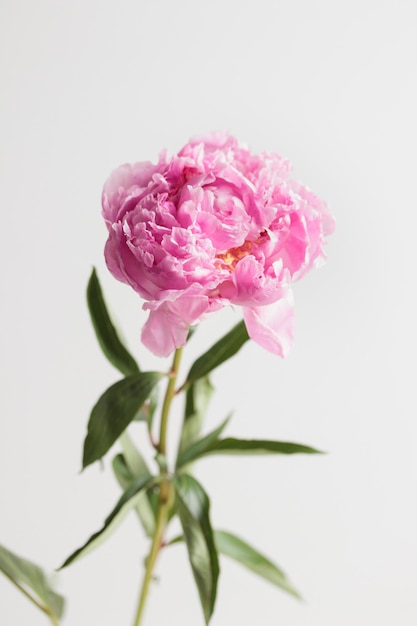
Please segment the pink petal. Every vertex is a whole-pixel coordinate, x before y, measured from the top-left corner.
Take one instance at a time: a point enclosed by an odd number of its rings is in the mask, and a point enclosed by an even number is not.
[[[172,301],[167,300],[161,303],[157,302],[153,302],[145,303],[143,309],[151,309],[149,317],[142,330],[142,341],[146,347],[158,356],[164,357],[169,355],[177,348],[181,347],[185,344],[190,326],[199,322],[210,306],[209,299],[203,295],[198,295],[188,296],[188,295]]]
[[[293,342],[294,320],[293,298],[292,292],[288,292],[286,297],[272,304],[258,307],[247,307],[243,309],[245,323],[249,335],[254,341],[267,350],[283,358],[285,358],[292,347]]]
[[[142,330],[142,341],[145,346],[155,354],[160,357],[164,357],[168,356],[177,348],[185,344],[189,328],[189,325],[177,315],[170,310],[168,305],[165,303],[155,311],[151,311],[149,317]]]
[[[289,285],[289,274],[279,266],[274,274],[272,267],[269,275],[265,275],[264,266],[260,261],[256,260],[254,256],[248,255],[242,259],[237,263],[236,268],[232,275],[232,281],[227,281],[220,286],[220,293],[222,297],[227,298],[234,304],[238,304],[242,306],[265,306],[284,298]]]

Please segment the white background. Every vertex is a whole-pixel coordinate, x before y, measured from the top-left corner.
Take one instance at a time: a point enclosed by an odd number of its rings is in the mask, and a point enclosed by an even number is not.
[[[213,524],[240,533],[279,563],[306,599],[301,604],[231,563],[224,562],[213,626],[409,626],[417,624],[416,397],[416,72],[415,5],[414,1],[244,0],[149,0],[123,1],[3,0],[0,7],[1,91],[0,105],[1,161],[1,304],[0,542],[52,571],[100,525],[120,495],[106,458],[104,472],[97,465],[79,474],[88,413],[101,392],[120,377],[99,352],[87,313],[83,294],[92,266],[96,264],[109,304],[141,366],[150,369],[157,363],[138,342],[144,318],[138,296],[107,274],[102,257],[106,233],[100,214],[101,187],[110,170],[124,162],[155,159],[163,147],[175,153],[193,135],[225,128],[257,151],[276,151],[292,159],[296,175],[327,201],[337,219],[337,231],[328,243],[328,264],[295,286],[297,324],[295,349],[284,362],[251,344],[213,376],[217,392],[206,427],[212,429],[234,408],[229,435],[301,441],[328,451],[323,457],[213,458],[202,461],[197,474],[211,495]],[[131,624],[147,545],[133,514],[102,548],[58,575],[59,589],[69,598],[65,626],[121,626]],[[204,624],[184,549],[179,545],[162,556],[157,569],[160,580],[150,597],[144,626]],[[41,626],[47,622],[4,578],[0,578],[0,626]],[[213,316],[193,340],[184,368],[238,319],[240,311]],[[132,433],[138,440],[144,435],[139,425]]]

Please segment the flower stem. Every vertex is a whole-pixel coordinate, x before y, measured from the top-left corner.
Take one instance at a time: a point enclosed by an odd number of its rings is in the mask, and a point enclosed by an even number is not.
[[[163,537],[167,522],[170,500],[171,483],[166,470],[161,470],[161,476],[159,500],[154,533],[150,552],[146,562],[146,568],[137,609],[133,626],[140,626],[142,620],[144,609],[148,595],[153,572],[160,549],[163,543]],[[175,351],[161,414],[160,432],[159,439],[158,450],[161,455],[166,456],[167,446],[167,428],[170,409],[173,398],[175,395],[175,387],[182,351],[182,347]]]
[[[166,454],[167,424],[172,400],[175,394],[175,387],[183,348],[178,348],[175,352],[170,374],[170,377],[166,392],[162,409],[160,429],[159,452],[164,455]]]
[[[142,585],[141,593],[135,618],[134,626],[140,626],[146,601],[148,596],[149,588],[152,577],[153,570],[158,556],[162,541],[163,533],[165,529],[168,507],[168,501],[163,504],[159,504],[157,520],[156,521],[155,530],[150,553],[147,560],[145,574]]]

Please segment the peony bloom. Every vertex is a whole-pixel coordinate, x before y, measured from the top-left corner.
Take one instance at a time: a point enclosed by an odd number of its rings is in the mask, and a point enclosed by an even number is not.
[[[192,140],[172,159],[162,152],[157,165],[147,162],[122,166],[113,172],[105,184],[102,197],[103,213],[109,232],[105,255],[108,268],[116,278],[128,284],[146,301],[143,307],[150,312],[142,333],[142,342],[157,355],[166,356],[185,343],[189,327],[197,323],[209,313],[230,304],[241,306],[249,337],[266,349],[283,357],[291,348],[293,332],[293,308],[291,283],[325,260],[323,248],[326,236],[332,232],[334,224],[325,204],[310,191],[290,178],[290,164],[277,154],[266,153],[255,155],[229,135],[217,133]]]

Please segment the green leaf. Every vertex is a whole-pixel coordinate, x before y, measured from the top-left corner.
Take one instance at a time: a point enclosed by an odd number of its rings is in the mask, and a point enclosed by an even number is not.
[[[99,343],[104,354],[113,365],[126,376],[139,372],[139,368],[135,360],[127,350],[121,341],[109,315],[103,296],[100,284],[94,267],[87,288],[87,302],[93,326]]]
[[[192,444],[181,453],[178,455],[177,464],[177,468],[181,468],[197,458],[201,457],[206,451],[218,438],[226,426],[230,418],[228,417],[214,430],[202,438]]]
[[[322,452],[311,447],[296,443],[264,440],[245,440],[233,438],[226,438],[224,439],[215,439],[204,446],[202,445],[203,439],[196,443],[193,450],[187,451],[187,462],[207,455],[216,454],[257,455],[260,454],[294,454],[298,453],[315,454],[322,454]],[[192,457],[194,449],[198,453]]]
[[[300,595],[289,582],[284,573],[281,569],[249,544],[231,533],[223,531],[213,531],[214,538],[218,553],[233,559],[263,578],[296,597],[301,599]],[[184,535],[177,535],[165,545],[170,546],[175,545],[184,541]]]
[[[60,595],[54,592],[45,574],[41,568],[33,563],[13,553],[0,544],[0,569],[16,586],[45,612],[58,618],[62,616],[64,607],[64,598]]]
[[[185,384],[187,386],[202,377],[207,375],[214,369],[237,353],[238,351],[249,338],[244,322],[241,321],[221,339],[210,348],[207,352],[194,362],[188,374]]]
[[[159,485],[153,484],[146,490],[146,494],[143,491],[138,497],[138,501],[135,507],[137,514],[147,536],[152,537],[155,525],[159,504]],[[112,465],[114,473],[119,484],[123,491],[130,487],[133,482],[137,477],[133,476],[130,470],[123,454],[118,454],[113,458]],[[147,502],[143,502],[146,496]]]
[[[153,420],[157,407],[158,409],[159,395],[159,390],[156,386],[150,395],[146,408],[147,412],[147,417],[148,431],[150,434],[152,430]]]
[[[156,372],[142,372],[128,377],[116,383],[104,392],[92,410],[88,425],[88,430],[84,445],[83,462],[83,468],[101,458],[110,448],[133,419],[155,386],[164,375]]]
[[[61,569],[67,566],[74,561],[90,552],[104,542],[119,525],[129,511],[136,506],[138,499],[142,494],[142,491],[148,487],[155,478],[149,475],[147,476],[142,476],[135,480],[125,491],[110,514],[105,520],[103,527],[89,538],[87,542],[68,557],[60,568]]]
[[[183,474],[174,477],[174,481],[176,493],[176,509],[180,519],[192,569],[198,590],[206,624],[208,624],[214,608],[219,571],[218,558],[209,516],[209,499],[203,488],[193,477]]]
[[[217,548],[220,553],[233,559],[263,578],[269,581],[278,587],[300,599],[299,593],[290,584],[283,571],[267,558],[244,541],[233,534],[223,531],[215,531],[214,535]]]
[[[214,389],[210,382],[208,376],[200,378],[196,381],[187,389],[184,415],[184,419],[179,446],[179,455],[194,442],[199,436],[205,414],[211,397],[213,393]]]
[[[134,421],[142,422],[146,422],[148,426],[148,431],[150,432],[152,428],[153,418],[156,410],[158,406],[159,396],[159,391],[156,386],[152,391],[149,397],[135,416]]]
[[[123,491],[124,491],[130,486],[134,479],[134,478],[127,464],[124,456],[121,452],[115,455],[112,461],[112,465],[115,476],[119,484]]]
[[[129,469],[133,478],[137,478],[143,475],[149,475],[150,473],[149,469],[142,455],[136,447],[126,429],[120,437],[120,443]]]
[[[137,499],[137,503],[135,507],[137,513],[140,521],[145,532],[145,535],[152,538],[155,526],[155,516],[147,492],[141,492]],[[134,480],[139,477],[133,475],[129,467],[123,454],[117,454],[113,459],[112,464],[113,470],[117,480],[122,489],[125,490],[130,487]]]
[[[165,544],[166,546],[166,547],[174,545],[180,543],[184,542],[184,536],[181,534],[176,536],[170,540]]]

